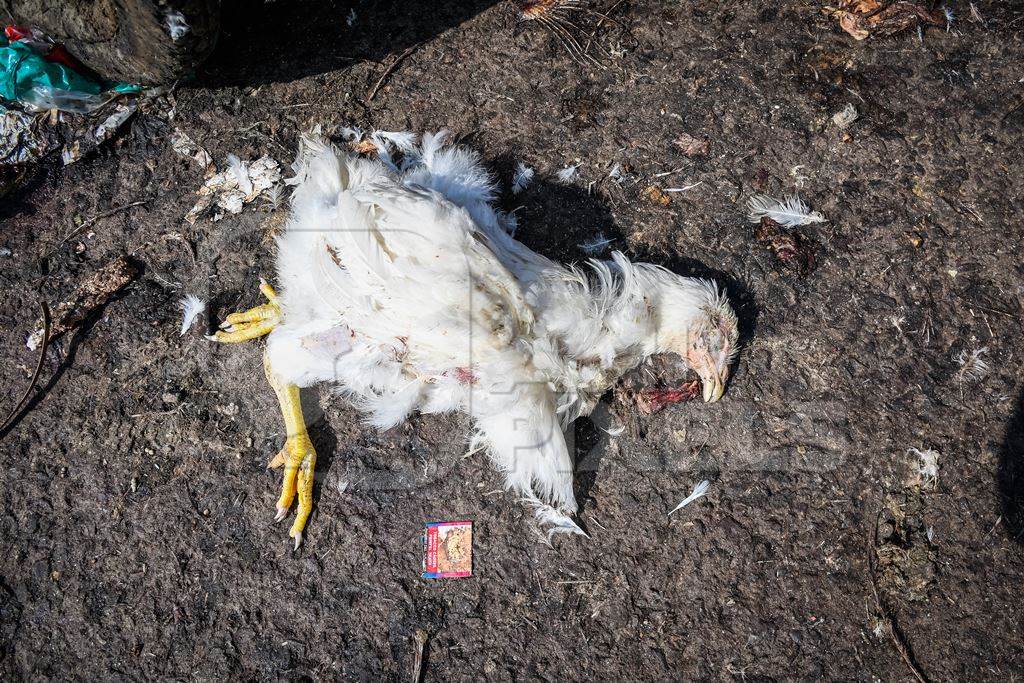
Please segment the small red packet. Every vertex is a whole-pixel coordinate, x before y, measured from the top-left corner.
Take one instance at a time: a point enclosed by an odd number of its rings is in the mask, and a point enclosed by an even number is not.
[[[451,578],[468,577],[472,575],[472,521],[451,521],[447,522],[429,522],[425,524],[423,536],[423,578]]]

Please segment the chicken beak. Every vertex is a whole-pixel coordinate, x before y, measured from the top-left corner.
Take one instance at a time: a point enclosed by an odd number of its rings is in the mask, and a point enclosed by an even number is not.
[[[704,401],[710,403],[718,401],[724,393],[724,386],[719,377],[715,374],[713,382],[703,381],[703,395]]]
[[[704,366],[697,371],[701,378],[704,402],[711,403],[718,401],[724,393],[725,387],[722,377],[710,357],[708,357]]]

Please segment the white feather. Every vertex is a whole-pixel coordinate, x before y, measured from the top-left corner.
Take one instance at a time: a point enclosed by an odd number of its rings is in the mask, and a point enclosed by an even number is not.
[[[690,494],[677,505],[673,510],[668,513],[669,516],[694,501],[704,496],[710,488],[710,481],[704,480],[694,486],[694,487]]]
[[[227,154],[228,170],[235,179],[238,184],[239,189],[246,195],[252,194],[253,187],[246,164],[233,154]]]
[[[191,27],[188,24],[183,14],[178,11],[169,11],[165,16],[165,24],[172,41],[176,42],[189,32]]]
[[[759,194],[751,197],[748,202],[749,212],[748,217],[751,223],[756,223],[766,216],[783,226],[794,227],[811,223],[821,223],[827,220],[821,213],[813,211],[796,195],[790,195],[781,200],[770,197],[766,195]]]
[[[523,163],[519,161],[514,174],[511,188],[512,194],[519,194],[529,186],[533,179],[535,174],[534,170]]]
[[[524,496],[522,500],[533,507],[535,518],[540,526],[548,526],[545,541],[549,546],[553,537],[558,534],[576,534],[589,538],[588,534],[579,527],[572,518],[555,508],[544,503],[535,497],[531,496]]]
[[[283,186],[279,184],[275,184],[265,191],[264,195],[267,206],[273,211],[275,211],[280,208],[283,197]]]
[[[182,322],[179,336],[183,336],[192,326],[195,321],[206,309],[206,302],[194,295],[189,294],[179,300],[179,305],[182,310]]]
[[[605,250],[614,240],[605,237],[604,233],[598,233],[595,237],[579,244],[580,249],[590,255],[595,255]]]
[[[338,135],[346,142],[357,142],[361,140],[363,136],[362,130],[358,127],[352,127],[342,126],[338,128]]]
[[[961,367],[958,375],[961,379],[965,378],[974,380],[978,380],[984,377],[987,373],[989,369],[989,364],[983,357],[988,351],[987,347],[982,347],[977,349],[971,350],[964,349],[956,356],[955,360]]]
[[[576,165],[567,165],[555,174],[560,183],[567,184],[573,180],[577,174],[579,166],[578,164]]]
[[[907,453],[916,455],[919,461],[917,464],[917,473],[922,483],[928,485],[934,485],[937,481],[939,470],[938,460],[940,455],[938,451],[930,449],[921,450],[912,447],[907,450]]]

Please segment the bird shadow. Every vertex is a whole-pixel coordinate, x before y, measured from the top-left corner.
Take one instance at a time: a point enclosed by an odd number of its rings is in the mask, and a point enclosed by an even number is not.
[[[1000,451],[997,479],[998,494],[1001,502],[1001,513],[1007,533],[1018,543],[1024,544],[1024,391],[1019,398],[1013,415],[1007,425],[1002,447]]]
[[[207,87],[248,86],[290,81],[333,71],[358,62],[377,62],[437,36],[497,4],[498,0],[467,0],[463,2],[412,3],[401,0],[293,0],[289,2],[254,2],[250,0],[226,0],[223,5],[221,30],[217,45],[210,57],[196,72],[196,84]]]
[[[28,164],[15,170],[15,173],[24,172],[23,176],[8,189],[6,194],[0,196],[0,220],[7,226],[21,226],[25,230],[25,219],[37,213],[37,207],[28,199],[34,195],[36,190],[42,187],[47,182],[48,168],[43,164]]]
[[[300,400],[303,416],[315,416],[314,419],[307,419],[307,431],[315,449],[317,459],[314,475],[313,500],[313,515],[318,514],[319,502],[323,492],[323,487],[328,480],[327,474],[330,470],[338,452],[339,441],[335,431],[326,417],[319,401],[319,393],[314,389],[305,389],[300,391]]]

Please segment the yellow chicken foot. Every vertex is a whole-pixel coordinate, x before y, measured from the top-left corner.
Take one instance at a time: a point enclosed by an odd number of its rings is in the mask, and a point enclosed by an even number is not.
[[[295,549],[301,544],[304,528],[312,510],[312,497],[316,452],[308,435],[302,413],[299,388],[295,385],[286,383],[273,371],[267,353],[264,357],[264,368],[268,381],[278,397],[285,423],[287,436],[285,446],[270,463],[270,467],[285,467],[281,494],[277,503],[277,514],[274,521],[280,521],[286,516],[297,494],[298,498],[297,512],[289,534],[295,541]]]
[[[281,494],[277,503],[276,521],[283,520],[298,495],[297,513],[289,534],[295,541],[295,549],[301,544],[304,528],[312,510],[313,477],[316,460],[316,453],[307,432],[301,406],[299,389],[296,385],[286,383],[272,370],[268,355],[264,352],[264,368],[267,379],[278,398],[284,419],[287,434],[285,445],[269,465],[274,468],[284,466],[284,475]],[[269,302],[245,311],[229,314],[215,335],[207,336],[210,340],[225,343],[237,343],[257,338],[270,333],[280,321],[281,314],[275,290],[267,283],[261,280],[260,290]]]
[[[211,340],[224,343],[237,343],[247,341],[269,334],[280,321],[280,311],[275,290],[267,283],[261,280],[260,290],[267,299],[268,303],[257,306],[246,311],[229,314],[216,333],[206,338]]]

